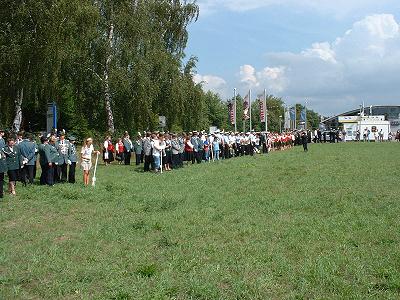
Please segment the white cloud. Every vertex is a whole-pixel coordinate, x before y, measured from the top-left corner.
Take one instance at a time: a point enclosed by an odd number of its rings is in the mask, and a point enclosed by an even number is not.
[[[240,82],[252,88],[262,87],[285,98],[289,102],[310,100],[313,108],[324,113],[335,112],[345,109],[355,107],[363,100],[372,104],[392,103],[400,98],[398,87],[400,83],[400,28],[393,15],[386,14],[371,15],[356,23],[341,37],[332,42],[316,43],[309,48],[299,53],[267,53],[268,66],[257,72],[251,65],[241,66],[240,71]]]
[[[193,81],[197,84],[202,84],[203,90],[207,91],[211,91],[216,93],[224,97],[227,93],[227,83],[223,78],[213,75],[205,75],[195,74],[193,77]]]
[[[250,65],[244,65],[240,67],[240,73],[239,71],[240,77],[240,82],[242,83],[249,88],[254,88],[259,86],[259,83],[255,73],[256,71],[254,67]]]

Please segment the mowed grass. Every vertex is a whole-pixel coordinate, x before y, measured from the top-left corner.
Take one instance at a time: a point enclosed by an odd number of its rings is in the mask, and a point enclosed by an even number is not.
[[[348,144],[310,145],[310,153],[303,153],[301,148],[265,156],[249,157],[193,166],[160,175],[139,173],[134,167],[115,166],[99,168],[96,187],[83,188],[80,176],[77,185],[59,185],[52,188],[36,186],[26,188],[18,187],[16,199],[8,197],[1,202],[0,281],[1,299],[283,299],[400,299],[400,178],[399,144]]]

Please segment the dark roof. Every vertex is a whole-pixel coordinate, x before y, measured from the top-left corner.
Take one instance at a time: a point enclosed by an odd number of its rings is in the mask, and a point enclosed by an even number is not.
[[[344,112],[340,114],[330,117],[326,119],[324,119],[322,123],[328,122],[333,120],[334,119],[338,118],[340,116],[344,116],[353,115],[359,112],[360,112],[360,108],[358,108],[356,109]],[[372,105],[372,109],[373,108],[388,107],[400,107],[400,105]],[[369,106],[364,107],[364,112],[369,110],[371,106],[371,105]]]

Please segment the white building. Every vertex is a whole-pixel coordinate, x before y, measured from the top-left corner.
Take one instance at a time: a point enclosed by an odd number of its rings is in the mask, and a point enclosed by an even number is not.
[[[352,141],[356,139],[358,129],[360,133],[360,137],[362,140],[365,129],[370,131],[369,139],[373,141],[375,138],[375,134],[382,130],[383,134],[383,139],[388,141],[388,136],[391,129],[390,121],[386,121],[384,116],[338,116],[338,122],[343,124],[343,129],[346,133],[346,141]]]

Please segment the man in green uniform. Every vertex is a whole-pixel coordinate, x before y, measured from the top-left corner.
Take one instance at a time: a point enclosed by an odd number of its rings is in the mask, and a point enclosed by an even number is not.
[[[56,182],[66,182],[67,180],[67,170],[69,161],[70,143],[69,141],[65,139],[65,134],[62,132],[59,137],[59,141],[56,142],[55,146],[58,152],[58,157],[59,157],[56,175]]]
[[[131,153],[133,149],[133,145],[129,135],[128,132],[125,132],[123,140],[124,148],[124,161],[125,165],[130,165],[131,155]]]
[[[28,180],[30,184],[33,184],[34,176],[34,166],[36,162],[35,159],[35,153],[36,149],[35,144],[32,140],[32,134],[25,134],[24,139],[20,142],[18,146],[20,154],[21,172],[21,179],[22,183],[26,186]]]
[[[41,139],[41,143],[38,148],[38,150],[40,157],[39,161],[41,168],[40,184],[42,185],[46,185],[47,181],[47,176],[48,162],[46,156],[47,149],[48,145],[48,139],[44,136],[42,136]]]
[[[59,153],[56,147],[56,137],[52,136],[49,141],[48,147],[46,147],[46,149],[45,153],[48,164],[47,175],[47,183],[49,186],[53,186],[55,182],[54,170],[56,169],[59,162]]]
[[[68,178],[68,182],[70,183],[74,183],[76,182],[75,177],[75,173],[77,161],[77,153],[75,143],[76,139],[74,138],[76,137],[70,136],[69,139],[70,144],[68,156],[69,160],[68,161],[69,167]]]

